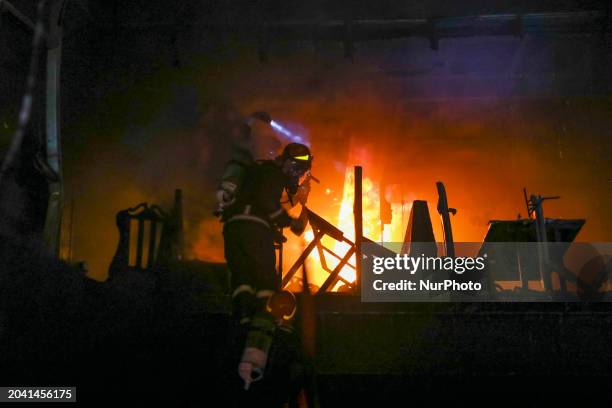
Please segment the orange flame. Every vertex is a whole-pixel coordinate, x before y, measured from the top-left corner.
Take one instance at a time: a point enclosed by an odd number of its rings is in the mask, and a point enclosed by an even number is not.
[[[378,242],[382,237],[382,241],[403,240],[403,217],[397,215],[402,215],[402,203],[391,202],[392,213],[396,216],[391,225],[385,227],[381,237],[380,206],[380,200],[381,192],[379,186],[367,177],[363,178],[363,235]],[[353,167],[347,166],[345,174],[342,199],[338,216],[337,226],[350,241],[355,241],[355,233],[353,207],[354,203],[354,174]],[[322,282],[327,278],[328,274],[321,265],[321,261],[318,251],[311,252],[308,265],[314,276],[316,281]],[[333,250],[340,258],[344,257],[350,248],[349,244],[336,241],[329,237],[325,237],[322,241],[323,245]],[[349,259],[349,265],[344,265],[339,276],[349,282],[354,282],[356,277],[355,268],[355,255]],[[325,253],[325,261],[331,270],[335,269],[340,260],[330,255]],[[314,233],[310,230],[305,233],[303,240],[306,244],[314,240]],[[336,292],[343,282],[339,281],[332,290]]]

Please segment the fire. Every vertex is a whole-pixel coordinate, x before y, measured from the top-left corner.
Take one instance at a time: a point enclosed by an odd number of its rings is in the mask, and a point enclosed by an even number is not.
[[[344,180],[343,195],[341,203],[337,226],[342,231],[349,240],[355,242],[355,233],[353,207],[354,205],[354,173],[352,167],[347,167]],[[379,193],[374,184],[369,178],[365,177],[363,180],[363,235],[367,237],[373,237],[377,230],[380,231],[379,220]],[[349,266],[345,266],[339,274],[350,282],[355,282],[355,270]],[[342,242],[337,242],[334,246],[334,250],[339,256],[344,256],[349,249],[349,245]],[[349,263],[355,266],[355,256],[353,255],[350,259]],[[339,262],[333,257],[333,268]]]
[[[379,186],[367,177],[363,178],[363,195],[362,199],[363,215],[363,235],[375,241],[383,240],[388,241],[393,239],[398,240],[402,239],[401,231],[403,226],[401,217],[391,225],[386,227],[381,238],[380,209],[380,202],[381,192]],[[355,233],[353,207],[354,203],[354,171],[352,166],[347,166],[344,181],[342,198],[336,225],[350,241],[355,241]],[[321,260],[317,251],[312,251],[308,264],[309,270],[313,271],[315,280],[322,283],[328,275],[321,265]],[[347,243],[336,241],[329,237],[324,237],[322,244],[331,249],[341,258],[345,256],[350,247]],[[356,277],[355,269],[349,265],[355,265],[355,256],[353,255],[346,266],[340,271],[340,276],[348,282],[354,282]],[[341,261],[326,253],[325,261],[332,270]],[[402,205],[398,203],[392,203],[392,212],[397,215],[402,213]],[[304,234],[304,240],[306,244],[313,241],[314,235],[311,229]],[[332,290],[336,290],[344,283],[340,281]]]

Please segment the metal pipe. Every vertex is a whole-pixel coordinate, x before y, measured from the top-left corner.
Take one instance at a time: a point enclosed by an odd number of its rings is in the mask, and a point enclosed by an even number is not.
[[[539,267],[541,280],[544,291],[548,292],[552,291],[552,286],[550,264],[550,260],[547,243],[547,237],[546,220],[544,216],[543,207],[542,203],[544,199],[540,196],[531,195],[532,203],[535,203],[535,218],[536,234],[538,242]]]
[[[431,19],[417,18],[375,19],[353,19],[351,27],[352,43],[381,39],[420,37],[436,41],[446,38],[451,38],[487,35],[498,35],[519,37],[527,33],[600,32],[605,25],[606,15],[605,10],[593,9],[567,12],[518,13],[506,14],[474,15]],[[266,29],[276,37],[292,41],[311,41],[315,31],[317,44],[327,41],[345,42],[346,38],[345,19],[320,20],[297,19],[289,20],[266,21]],[[161,21],[150,23],[129,23],[121,24],[121,28],[129,30],[159,30],[172,29],[176,23]],[[222,31],[231,30],[232,24],[228,21],[213,20],[200,23],[195,27],[201,30]],[[247,23],[239,25],[241,29],[234,35],[251,37],[261,31],[261,25]],[[102,24],[101,28],[112,29],[117,28],[109,24]]]
[[[60,78],[62,54],[62,14],[66,0],[54,0],[49,2],[49,24],[46,39],[47,50],[46,57],[46,100],[45,104],[46,116],[46,164],[56,174],[56,179],[49,182],[49,196],[44,231],[44,239],[49,250],[59,256],[59,243],[61,239],[61,230],[63,199],[62,153],[61,146],[60,121]],[[42,24],[42,19],[38,18],[37,24]]]
[[[2,193],[2,185],[3,177],[14,164],[17,159],[19,153],[25,136],[25,132],[30,120],[33,102],[35,95],[35,86],[37,81],[40,52],[44,45],[45,35],[43,20],[46,2],[42,0],[38,3],[37,12],[37,24],[34,31],[30,62],[26,84],[26,89],[22,99],[20,108],[17,128],[11,140],[10,145],[1,164],[0,171],[0,193]],[[0,4],[7,6],[6,1]],[[51,190],[50,194],[54,194]]]

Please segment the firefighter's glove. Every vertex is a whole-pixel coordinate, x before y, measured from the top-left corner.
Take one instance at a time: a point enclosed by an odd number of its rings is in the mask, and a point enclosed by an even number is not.
[[[216,194],[217,202],[217,213],[222,213],[224,209],[232,205],[235,201],[235,193],[237,186],[236,184],[229,181],[222,182],[220,187]]]
[[[306,205],[310,191],[311,191],[310,179],[308,176],[304,181],[304,182],[299,185],[295,194],[293,197],[293,202],[295,203],[299,203],[303,205]]]
[[[296,219],[292,219],[290,225],[290,230],[295,234],[299,236],[303,233],[308,224],[308,213],[306,207],[303,207],[299,217]]]

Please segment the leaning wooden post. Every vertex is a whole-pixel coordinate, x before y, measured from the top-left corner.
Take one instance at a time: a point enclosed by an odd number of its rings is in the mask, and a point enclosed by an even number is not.
[[[361,262],[362,258],[361,245],[363,235],[362,198],[362,166],[355,166],[354,171],[354,211],[355,239],[355,260],[356,276],[355,287],[359,294],[361,291],[361,282],[362,274]]]

